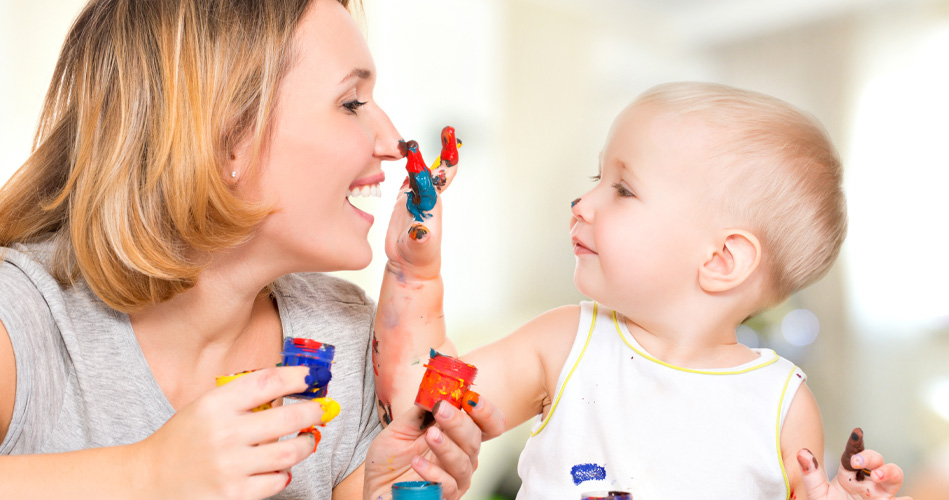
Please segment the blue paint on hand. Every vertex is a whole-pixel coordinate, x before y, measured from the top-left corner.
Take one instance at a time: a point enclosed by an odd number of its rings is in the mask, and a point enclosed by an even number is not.
[[[406,207],[413,216],[415,221],[422,222],[432,215],[428,212],[433,209],[437,200],[437,192],[433,184],[431,173],[426,167],[422,172],[409,174],[411,191],[407,193]]]
[[[571,472],[572,478],[575,485],[578,485],[586,481],[595,480],[604,480],[606,477],[606,471],[604,467],[596,464],[589,463],[587,464],[578,464],[572,467]]]

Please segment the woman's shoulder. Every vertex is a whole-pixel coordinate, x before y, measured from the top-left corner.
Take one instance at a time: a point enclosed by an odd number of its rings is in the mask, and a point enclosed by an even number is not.
[[[51,251],[47,245],[30,245],[16,244],[10,247],[0,247],[0,301],[9,299],[14,302],[21,303],[44,300],[43,295],[53,291],[59,291],[61,287],[50,274],[47,268],[47,264]]]

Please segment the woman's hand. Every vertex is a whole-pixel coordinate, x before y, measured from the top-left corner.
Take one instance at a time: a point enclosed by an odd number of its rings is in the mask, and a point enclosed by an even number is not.
[[[307,432],[293,438],[277,442],[279,437],[296,433],[301,429],[322,424],[323,412],[319,403],[310,401],[253,412],[254,408],[289,394],[300,392],[308,388],[304,378],[310,373],[306,367],[281,367],[259,370],[209,392],[181,410],[150,437],[133,446],[133,457],[138,457],[143,489],[155,498],[192,498],[259,499],[274,495],[285,488],[291,479],[289,469],[315,451],[317,437]]]
[[[903,482],[903,472],[896,464],[885,464],[881,455],[873,450],[863,450],[862,431],[856,428],[852,434],[835,478],[829,483],[825,472],[811,452],[805,449],[798,451],[797,459],[803,473],[804,488],[807,500],[887,500],[894,499]],[[911,500],[910,497],[900,497],[896,500]],[[843,463],[848,463],[849,467],[845,467]]]
[[[443,197],[439,196],[428,217],[422,222],[416,221],[405,205],[410,191],[408,177],[401,187],[388,228],[385,247],[388,260],[382,281],[374,325],[373,360],[380,417],[385,424],[412,406],[417,388],[425,369],[421,361],[427,359],[432,348],[447,355],[456,355],[456,349],[446,335],[443,305],[444,286],[440,273],[441,259],[442,213]],[[459,170],[457,165],[449,166],[443,162],[432,172],[435,188],[441,196]]]
[[[437,202],[430,212],[432,216],[421,222],[415,221],[413,216],[406,208],[407,193],[410,192],[408,176],[403,182],[393,210],[387,232],[385,250],[388,258],[387,273],[391,272],[408,281],[433,279],[439,277],[440,267],[442,194],[450,184],[458,170],[458,166],[448,166],[444,162],[432,171],[432,178],[437,180],[435,187],[439,195]]]
[[[438,482],[442,484],[444,499],[457,500],[470,486],[471,477],[478,464],[478,456],[481,442],[500,435],[505,427],[504,418],[500,411],[482,397],[473,408],[467,400],[462,411],[443,401],[438,402],[433,410],[435,425],[426,426],[426,417],[431,418],[431,414],[420,408],[414,406],[399,416],[375,439],[368,452],[365,464],[365,482],[364,499],[390,498],[391,485],[397,482],[419,480]]]

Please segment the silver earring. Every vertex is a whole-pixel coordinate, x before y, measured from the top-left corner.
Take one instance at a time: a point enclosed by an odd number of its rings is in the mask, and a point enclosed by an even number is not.
[[[234,178],[238,177],[237,176],[237,172],[236,171],[232,171],[231,173],[231,177]]]

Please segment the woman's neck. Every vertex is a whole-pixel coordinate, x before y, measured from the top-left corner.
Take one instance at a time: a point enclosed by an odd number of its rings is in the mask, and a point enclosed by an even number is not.
[[[224,265],[228,259],[222,259],[202,272],[195,286],[165,302],[151,305],[129,316],[131,325],[153,374],[170,402],[177,408],[214,387],[216,376],[275,365],[279,360],[282,330],[276,303],[270,295],[262,292],[266,285],[242,275],[239,269]]]

